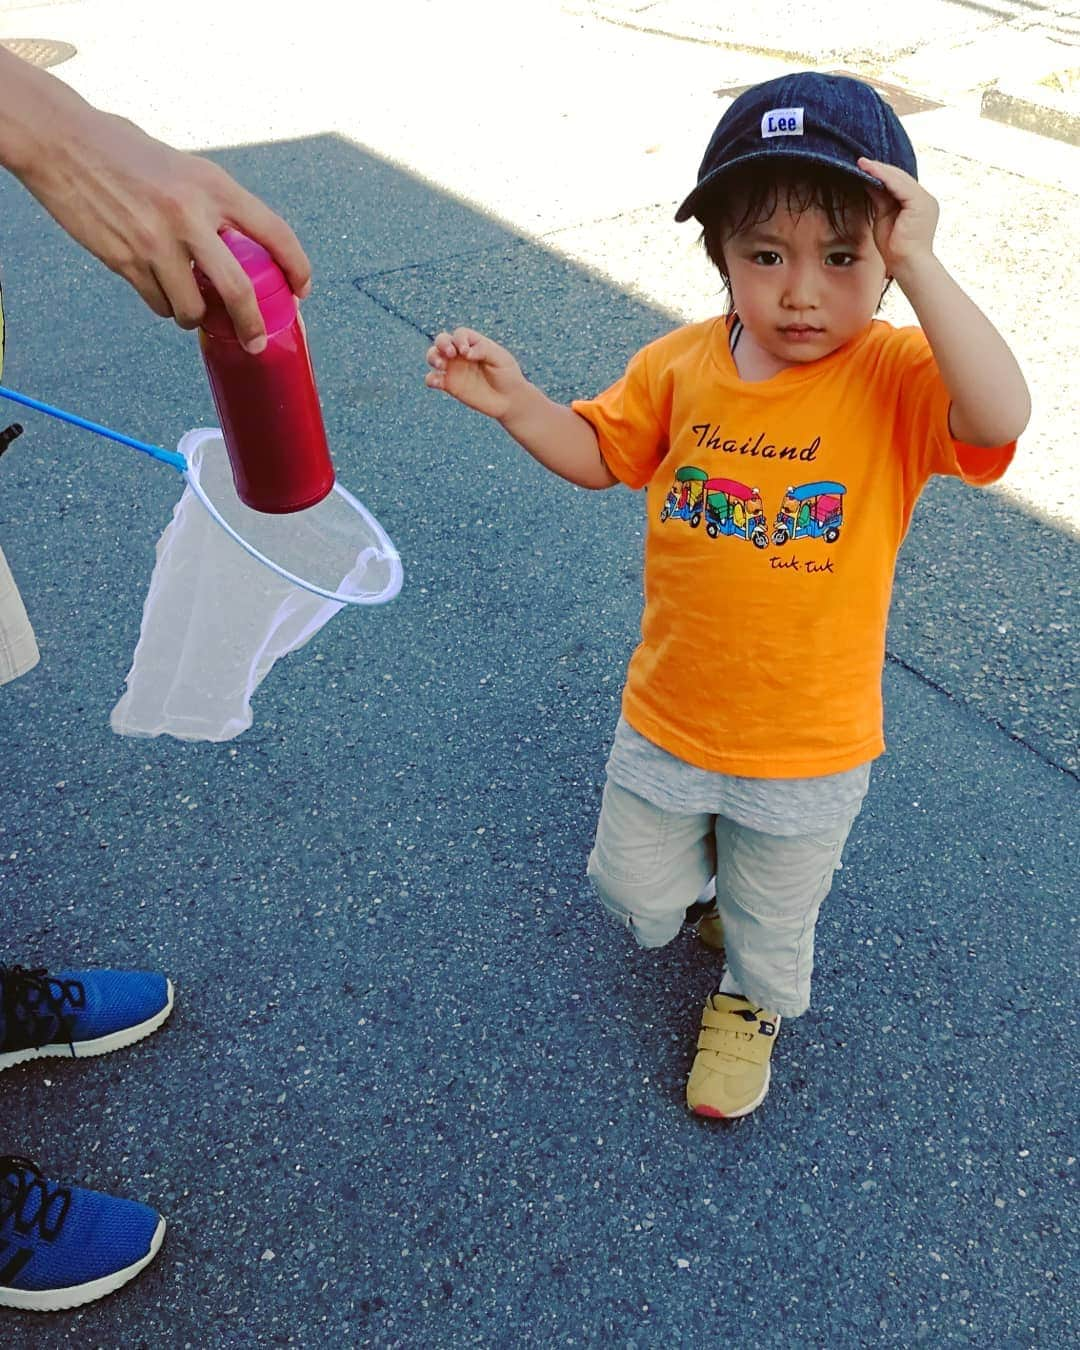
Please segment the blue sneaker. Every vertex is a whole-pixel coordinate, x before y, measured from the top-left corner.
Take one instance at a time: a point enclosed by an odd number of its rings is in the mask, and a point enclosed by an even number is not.
[[[0,968],[0,1070],[28,1060],[49,1056],[83,1057],[104,1054],[129,1045],[151,1034],[167,1019],[173,1007],[173,985],[161,974],[111,970],[68,972],[52,975],[41,969],[28,970],[17,966]]]
[[[0,1157],[0,1306],[32,1311],[53,1311],[75,1307],[111,1293],[133,1278],[154,1258],[164,1238],[165,1220],[146,1205],[46,1180],[32,1160],[5,1154]]]

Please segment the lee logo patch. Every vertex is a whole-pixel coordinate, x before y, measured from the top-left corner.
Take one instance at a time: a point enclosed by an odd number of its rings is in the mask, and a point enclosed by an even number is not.
[[[771,110],[765,113],[761,122],[761,134],[763,138],[794,135],[799,136],[803,135],[803,107]]]

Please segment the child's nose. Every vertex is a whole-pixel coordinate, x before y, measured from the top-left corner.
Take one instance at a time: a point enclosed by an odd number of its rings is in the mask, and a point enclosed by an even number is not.
[[[806,266],[794,265],[787,269],[787,283],[783,299],[784,304],[790,309],[803,309],[817,307],[817,289],[812,268]]]

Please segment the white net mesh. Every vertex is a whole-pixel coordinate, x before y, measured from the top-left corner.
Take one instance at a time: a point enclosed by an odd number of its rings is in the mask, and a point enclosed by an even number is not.
[[[217,430],[203,429],[187,433],[178,448],[188,461],[187,487],[157,545],[157,559],[144,608],[139,638],[125,692],[111,713],[110,724],[119,735],[150,737],[165,733],[181,739],[219,741],[235,737],[252,724],[251,696],[276,660],[303,645],[346,604],[380,604],[396,596],[403,579],[397,553],[377,522],[356,499],[339,487],[312,509],[273,517],[248,509],[236,497],[224,444]]]

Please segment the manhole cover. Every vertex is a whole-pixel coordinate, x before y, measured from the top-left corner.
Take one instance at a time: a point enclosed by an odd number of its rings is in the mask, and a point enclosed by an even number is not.
[[[858,79],[876,90],[893,109],[899,117],[945,106],[940,103],[912,93],[900,87],[880,81],[846,70],[831,70],[823,73],[848,77]],[[725,88],[714,91],[718,97],[733,97],[754,86],[748,85]]]
[[[71,44],[50,39],[16,38],[0,40],[1,46],[36,67],[47,68],[58,65],[70,59],[77,54],[77,49]]]

